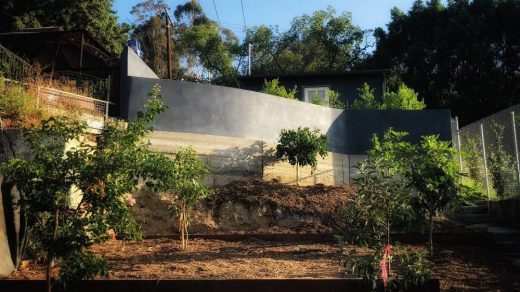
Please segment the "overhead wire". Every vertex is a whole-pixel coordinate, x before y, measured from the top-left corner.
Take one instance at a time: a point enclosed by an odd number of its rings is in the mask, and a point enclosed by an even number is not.
[[[246,20],[244,10],[243,0],[240,0],[241,4],[242,13],[243,17],[244,29],[244,31],[248,31],[247,30]]]
[[[215,1],[216,0],[213,0],[213,3],[217,19],[218,23],[219,29],[220,30],[221,25],[219,16],[217,8]]]

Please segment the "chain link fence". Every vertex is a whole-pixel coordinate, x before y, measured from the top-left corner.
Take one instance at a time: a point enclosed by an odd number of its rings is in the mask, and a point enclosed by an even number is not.
[[[463,127],[459,129],[457,118],[452,123],[454,130],[453,144],[460,152],[458,157],[461,171],[467,175],[463,180],[466,185],[481,193],[485,200],[508,199],[519,195],[520,187],[520,171],[518,147],[518,137],[520,137],[520,104],[501,111]]]

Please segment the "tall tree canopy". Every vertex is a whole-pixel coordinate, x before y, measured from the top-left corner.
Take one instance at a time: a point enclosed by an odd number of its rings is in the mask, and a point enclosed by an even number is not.
[[[446,7],[438,0],[424,2],[417,0],[407,14],[395,8],[391,11],[391,20],[386,31],[382,29],[376,29],[375,34],[377,45],[375,52],[366,65],[375,68],[391,68],[397,77],[416,90],[430,108],[451,108],[454,113],[459,116],[462,123],[467,123],[507,107],[520,101],[520,24],[520,0],[449,0]]]
[[[353,25],[351,14],[346,12],[336,15],[336,11],[330,6],[325,10],[316,11],[311,15],[305,15],[294,18],[288,31],[284,32],[279,32],[277,27],[258,26],[248,30],[244,43],[250,43],[253,47],[253,60],[252,73],[257,74],[270,74],[304,72],[337,71],[352,69],[363,60],[367,52],[368,43],[365,38],[366,32]]]
[[[217,22],[210,19],[206,16],[197,0],[191,0],[181,5],[178,5],[171,15],[174,22],[171,38],[173,49],[172,59],[174,66],[174,78],[190,77],[201,74],[205,70],[215,77],[214,82],[235,85],[237,72],[240,62],[235,62],[238,56],[243,55],[243,49],[240,45],[237,37],[230,30],[220,27]],[[139,40],[143,48],[145,62],[161,77],[165,77],[167,73],[167,61],[166,39],[164,11],[170,9],[162,0],[144,0],[133,7],[132,14],[137,18],[137,23],[131,37]]]
[[[113,0],[76,0],[72,1],[68,0],[3,0],[0,6],[2,13],[0,20],[0,31],[5,32],[14,31],[26,28],[34,27],[61,26],[67,29],[86,29],[102,44],[108,49],[118,54],[122,49],[127,39],[128,26],[124,24],[118,24],[116,15],[112,8]]]

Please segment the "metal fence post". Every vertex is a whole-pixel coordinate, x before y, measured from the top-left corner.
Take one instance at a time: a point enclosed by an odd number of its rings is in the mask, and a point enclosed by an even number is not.
[[[511,118],[513,134],[514,144],[515,156],[516,160],[517,176],[518,181],[519,185],[519,190],[520,188],[520,162],[518,148],[518,143],[516,130],[515,117],[515,112],[513,111],[511,111]],[[520,199],[520,192],[519,194],[519,201]]]
[[[484,134],[484,128],[482,122],[480,125],[482,148],[483,158],[484,162],[485,180],[486,186],[487,202],[488,214],[491,214],[490,201],[490,194],[489,181],[488,174],[487,161],[486,150]]]
[[[458,117],[457,115],[455,118],[456,127],[457,141],[457,146],[459,161],[459,172],[462,173],[463,171],[462,161],[461,148],[461,144],[460,131]]]

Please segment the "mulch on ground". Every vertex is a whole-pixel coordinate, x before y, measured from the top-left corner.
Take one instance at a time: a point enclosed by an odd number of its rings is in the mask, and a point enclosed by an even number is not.
[[[291,212],[303,214],[309,214],[321,216],[333,214],[336,214],[339,209],[346,204],[349,197],[355,195],[355,189],[347,186],[326,186],[321,184],[317,184],[312,186],[303,186],[301,187],[279,183],[255,180],[253,181],[236,181],[223,186],[214,187],[214,193],[210,199],[217,205],[230,201],[243,203],[247,205],[268,205],[277,208],[282,208]]]
[[[341,278],[346,277],[338,261],[339,248],[337,244],[325,243],[284,244],[254,240],[235,242],[196,239],[191,242],[187,251],[180,251],[178,240],[164,239],[149,239],[136,242],[112,241],[94,248],[95,253],[106,258],[110,265],[113,279],[215,279],[288,278]],[[437,257],[433,260],[432,277],[440,279],[442,291],[520,291],[519,270],[502,260],[499,253],[487,247],[463,246],[441,246]],[[44,279],[44,268],[31,262],[23,266],[20,271],[12,275],[9,279]],[[418,250],[424,250],[424,246],[413,246]]]

